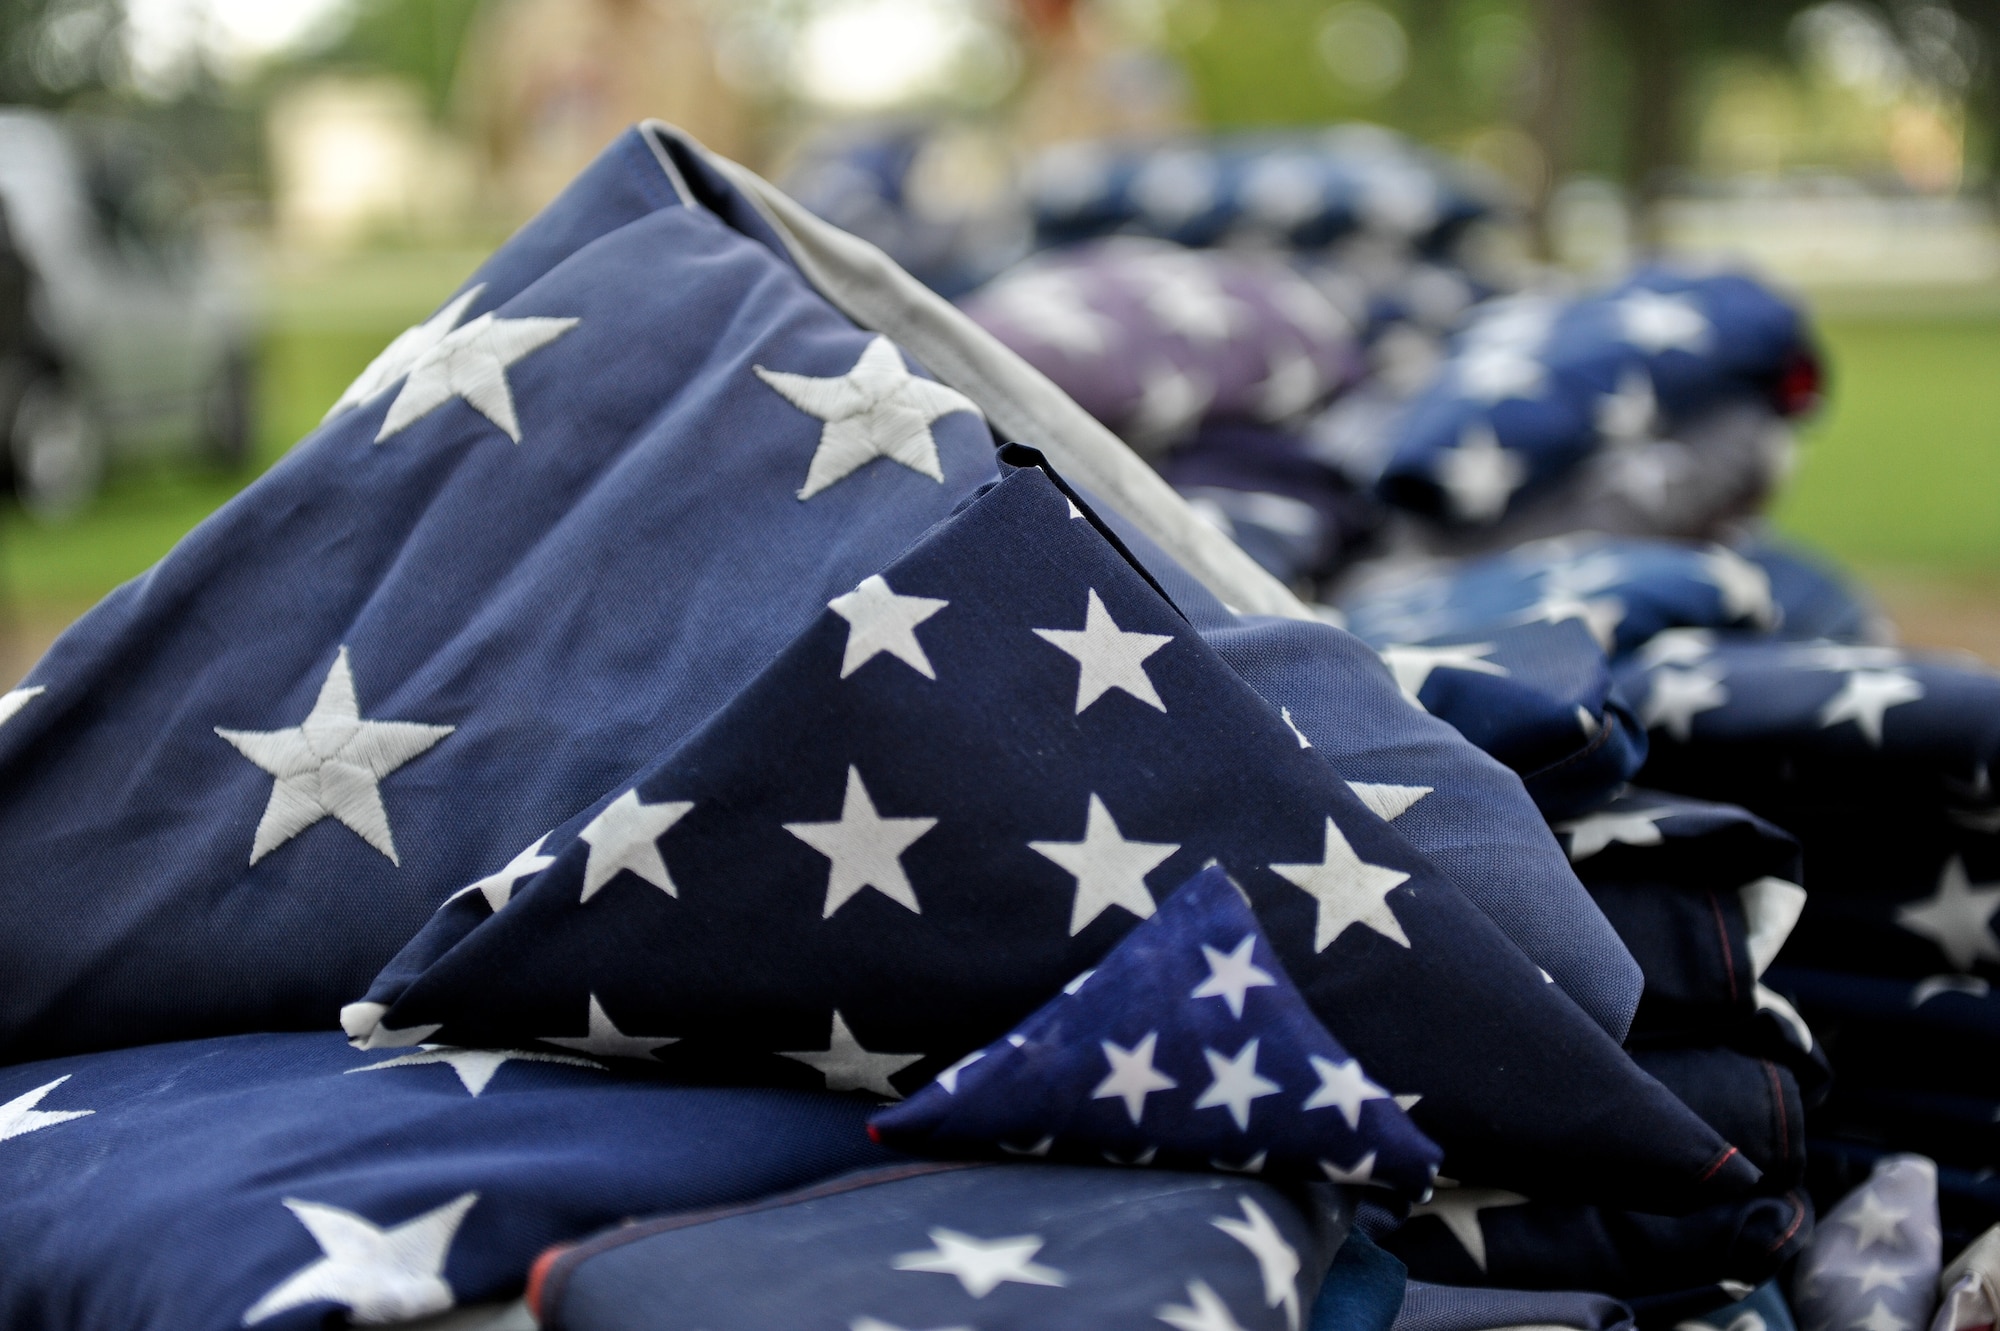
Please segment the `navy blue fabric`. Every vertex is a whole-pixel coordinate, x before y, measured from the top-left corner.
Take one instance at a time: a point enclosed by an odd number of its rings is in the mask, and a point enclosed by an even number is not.
[[[2000,1059],[2000,997],[1983,978],[1946,973],[1916,981],[1794,967],[1783,960],[1767,974],[1766,983],[1794,1003],[1826,1044],[1835,1061],[1842,1093],[1857,1089],[1915,1091],[1954,1096],[1989,1097],[1994,1093],[1992,1069]]]
[[[1313,1015],[1270,946],[1241,892],[1219,867],[1210,867],[1178,889],[1095,966],[1001,1039],[970,1055],[951,1072],[870,1121],[878,1140],[914,1155],[1032,1153],[1054,1159],[1173,1168],[1231,1168],[1270,1177],[1381,1184],[1415,1197],[1428,1191],[1443,1156]],[[1243,1089],[1254,1098],[1232,1101],[1225,1094],[1251,1046]]]
[[[1736,1146],[1765,1174],[1759,1186],[1767,1191],[1788,1189],[1803,1182],[1806,1130],[1804,1106],[1798,1081],[1789,1067],[1725,1047],[1652,1046],[1634,1049],[1634,1060]]]
[[[0,1061],[236,1030],[325,1027],[448,895],[584,808],[715,711],[815,615],[995,474],[991,437],[978,415],[960,410],[933,422],[944,482],[878,459],[804,502],[797,498],[823,426],[759,379],[752,366],[826,377],[847,373],[872,341],[808,288],[787,262],[705,209],[683,207],[643,138],[629,134],[474,275],[460,327],[484,314],[581,320],[505,368],[522,442],[456,398],[377,444],[395,386],[329,420],[266,475],[62,637],[26,682],[40,691],[0,729],[0,823],[16,872],[0,892],[11,925],[0,945]],[[249,863],[274,779],[215,732],[267,732],[300,725],[345,648],[362,718],[456,728],[378,783],[397,860],[329,816]]]
[[[2000,763],[2000,676],[1974,663],[1865,646],[1719,641],[1651,665],[1638,660],[1620,670],[1620,688],[1654,729],[1644,784],[1741,804],[1799,837],[1810,899],[1784,956],[1793,965],[1915,978],[1952,968],[2000,975],[2000,892],[2000,817],[1990,775]]]
[[[1818,555],[1785,541],[1764,538],[1739,547],[1739,552],[1760,566],[1769,578],[1783,636],[1796,639],[1864,643],[1883,640],[1888,630],[1880,610],[1860,587]]]
[[[1560,1290],[1534,1291],[1457,1286],[1410,1280],[1393,1331],[1486,1331],[1527,1326],[1577,1327],[1578,1331],[1628,1331],[1632,1324],[1632,1311],[1624,1304],[1604,1294]]]
[[[1135,1331],[1170,1326],[1237,1325],[1245,1331],[1295,1331],[1345,1232],[1268,1184],[1207,1175],[1145,1174],[1052,1165],[912,1166],[860,1175],[751,1207],[633,1224],[553,1255],[541,1267],[531,1302],[547,1331],[691,1331],[720,1326],[850,1331],[854,1328],[978,1326],[984,1331]],[[1006,1245],[999,1256],[981,1256],[979,1245]]]
[[[807,1091],[683,1088],[619,1074],[596,1059],[519,1052],[497,1065],[456,1067],[433,1051],[359,1054],[332,1032],[225,1037],[67,1058],[0,1069],[0,1326],[13,1331],[127,1331],[139,1327],[232,1331],[249,1323],[270,1330],[319,1328],[348,1307],[332,1297],[268,1300],[271,1293],[327,1255],[298,1213],[330,1206],[386,1231],[477,1194],[447,1238],[433,1301],[373,1305],[374,1322],[517,1295],[536,1255],[550,1243],[575,1240],[631,1214],[714,1206],[760,1197],[895,1159],[865,1137],[866,1100]],[[355,1296],[365,1283],[351,1280],[330,1290]]]
[[[1360,1231],[1350,1231],[1328,1271],[1307,1320],[1307,1331],[1389,1331],[1398,1323],[1407,1287],[1405,1266]]]
[[[1270,133],[1140,145],[1086,143],[1050,149],[1029,173],[1029,197],[1040,242],[1049,246],[1112,233],[1151,235],[1198,247],[1240,236],[1310,250],[1358,233],[1400,241],[1431,252],[1447,247],[1471,223],[1495,212],[1494,195],[1476,184],[1462,168],[1400,137],[1372,126],[1344,126],[1313,133]]]
[[[1777,1282],[1767,1280],[1742,1299],[1705,1313],[1680,1325],[1699,1328],[1703,1331],[1797,1331],[1797,1324]]]
[[[681,1074],[908,1090],[1013,1026],[1154,910],[1149,897],[1091,897],[1061,860],[1090,828],[1152,847],[1151,893],[1163,894],[1215,857],[1244,886],[1285,968],[1326,1025],[1392,1093],[1422,1095],[1414,1117],[1463,1177],[1676,1209],[1743,1190],[1756,1172],[1625,1055],[1232,672],[1041,471],[1018,470],[882,571],[894,594],[944,602],[916,636],[935,679],[891,654],[872,655],[843,680],[851,623],[831,608],[707,725],[540,844],[548,860],[499,899],[471,890],[449,903],[379,978],[348,1031],[370,1043],[434,1037],[481,1046],[577,1032],[594,1000],[623,1032],[680,1038],[656,1056]],[[835,892],[826,855],[791,829],[828,826],[857,795],[888,817],[936,821],[906,836],[901,901],[876,870],[872,887]],[[684,819],[654,837],[665,871],[587,882],[598,815],[619,800],[644,808],[685,801]],[[1072,633],[1101,613],[1123,633],[1154,634],[1138,680],[1083,701],[1079,662],[1043,633]],[[1318,896],[1304,888],[1323,863],[1339,866]],[[877,1071],[855,1075],[856,1043]]]
[[[1337,471],[1312,456],[1303,438],[1287,430],[1241,422],[1213,422],[1202,427],[1188,444],[1160,461],[1161,473],[1206,517],[1220,525],[1253,559],[1289,585],[1307,587],[1329,574],[1380,526],[1379,510]]]
[[[1613,1038],[1624,1039],[1642,991],[1640,971],[1608,923],[1591,903],[1517,775],[1469,743],[1451,725],[1408,705],[1376,653],[1349,633],[1321,623],[1242,616],[1234,614],[1137,530],[1107,514],[1112,529],[1226,663],[1264,698],[1283,712],[1345,781],[1420,789],[1426,792],[1395,819],[1395,826]]]
[[[1622,438],[1642,438],[1732,398],[1755,398],[1789,409],[1806,405],[1817,377],[1809,336],[1800,312],[1768,288],[1737,273],[1699,276],[1653,266],[1638,271],[1610,290],[1569,301],[1541,295],[1493,305],[1458,338],[1450,358],[1399,420],[1377,490],[1386,501],[1444,521],[1474,526],[1492,523],[1574,471],[1588,456]]]

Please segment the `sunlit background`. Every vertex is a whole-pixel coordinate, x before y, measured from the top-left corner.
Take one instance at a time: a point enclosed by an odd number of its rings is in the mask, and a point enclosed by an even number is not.
[[[762,171],[781,173],[802,141],[844,123],[903,118],[947,127],[950,148],[911,177],[943,213],[983,197],[1034,151],[1091,135],[1367,121],[1395,128],[1488,170],[1519,204],[1521,257],[1588,274],[1610,272],[1649,249],[1742,258],[1808,295],[1828,341],[1835,405],[1812,431],[1780,524],[1870,571],[1913,637],[2000,650],[2000,246],[1991,203],[2000,151],[2000,3],[1995,0],[1333,0],[507,0],[5,0],[0,9],[0,100],[138,130],[197,216],[211,280],[237,313],[249,425],[243,465],[172,446],[119,458],[79,501],[5,516],[6,667],[17,673],[61,625],[164,548],[311,428],[372,352],[451,290],[486,252],[634,119],[660,115]]]

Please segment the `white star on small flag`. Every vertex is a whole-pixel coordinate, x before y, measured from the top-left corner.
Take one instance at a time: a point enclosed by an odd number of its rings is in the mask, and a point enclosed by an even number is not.
[[[1521,1195],[1501,1190],[1451,1187],[1448,1191],[1444,1186],[1445,1180],[1439,1179],[1439,1189],[1430,1201],[1414,1205],[1410,1211],[1410,1220],[1426,1215],[1435,1217],[1443,1223],[1482,1272],[1487,1269],[1488,1256],[1480,1214],[1483,1210],[1525,1204],[1528,1199]]]
[[[928,1231],[933,1249],[902,1254],[891,1262],[897,1271],[942,1273],[956,1277],[971,1298],[983,1298],[999,1285],[1008,1282],[1060,1288],[1068,1282],[1065,1273],[1031,1261],[1045,1243],[1037,1234],[985,1240],[939,1226]]]
[[[15,716],[32,700],[46,691],[45,686],[31,686],[14,689],[0,695],[0,726],[4,724]]]
[[[585,1036],[541,1036],[542,1042],[597,1056],[654,1060],[656,1049],[678,1042],[678,1037],[641,1037],[626,1034],[619,1029],[605,1010],[596,993],[591,993],[588,1000],[587,1031]]]
[[[1490,522],[1503,514],[1514,493],[1528,480],[1528,466],[1518,453],[1502,446],[1494,430],[1486,424],[1475,424],[1466,429],[1455,446],[1436,455],[1431,469],[1454,517],[1468,522]]]
[[[643,802],[635,788],[626,790],[577,834],[589,847],[579,902],[586,902],[623,872],[629,872],[674,898],[679,894],[659,849],[659,840],[695,806],[689,801]]]
[[[757,376],[800,410],[824,422],[820,438],[797,499],[807,501],[878,457],[887,458],[942,485],[944,478],[932,423],[944,416],[962,411],[984,418],[976,405],[959,391],[911,374],[894,342],[878,335],[864,349],[853,368],[844,375],[820,378],[752,366]]]
[[[521,879],[531,877],[555,862],[555,857],[541,853],[550,835],[546,832],[531,845],[519,853],[503,868],[460,889],[447,898],[447,903],[476,892],[484,896],[490,909],[496,913],[510,902],[514,887]]]
[[[1848,675],[1841,688],[1822,708],[1818,720],[1824,729],[1852,720],[1871,746],[1879,749],[1882,745],[1885,713],[1891,708],[1919,700],[1926,695],[1923,684],[1903,670],[1857,670]]]
[[[1303,1265],[1298,1253],[1283,1237],[1268,1214],[1249,1196],[1240,1196],[1239,1203],[1244,1218],[1216,1217],[1210,1223],[1244,1246],[1259,1263],[1267,1307],[1285,1307],[1289,1328],[1298,1331],[1300,1323],[1300,1300],[1296,1281]]]
[[[1270,865],[1271,870],[1316,898],[1318,910],[1314,951],[1323,951],[1351,925],[1360,924],[1408,949],[1412,944],[1386,900],[1387,894],[1409,878],[1409,874],[1361,861],[1331,816],[1325,819],[1323,861],[1316,863]]]
[[[904,1098],[889,1079],[925,1056],[920,1053],[908,1054],[877,1052],[864,1048],[849,1028],[841,1012],[836,1009],[832,1014],[828,1048],[816,1051],[779,1051],[777,1056],[807,1064],[823,1075],[826,1090],[839,1092],[866,1091],[897,1100]]]
[[[442,1065],[450,1067],[468,1093],[475,1099],[484,1092],[501,1066],[511,1061],[536,1062],[582,1067],[602,1071],[603,1065],[591,1059],[536,1051],[456,1048],[452,1046],[424,1044],[417,1051],[380,1062],[346,1070],[349,1074],[383,1070],[409,1066]]]
[[[1547,367],[1530,355],[1504,344],[1473,346],[1455,361],[1458,389],[1463,396],[1491,404],[1514,399],[1531,399],[1540,396],[1547,381]]]
[[[947,600],[904,595],[894,592],[880,575],[871,575],[852,591],[830,600],[828,607],[850,625],[839,678],[846,679],[877,655],[885,653],[901,661],[928,679],[936,680],[935,672],[914,630],[949,605]]]
[[[396,864],[400,864],[378,782],[452,733],[456,727],[368,720],[361,717],[347,648],[341,646],[310,712],[299,726],[264,733],[216,728],[215,733],[235,747],[243,756],[275,778],[270,798],[257,828],[249,860],[252,865],[321,819],[333,817]]]
[[[1233,1017],[1241,1019],[1248,989],[1274,986],[1276,981],[1270,973],[1255,965],[1251,958],[1256,939],[1255,934],[1246,934],[1232,951],[1226,954],[1206,944],[1202,944],[1202,952],[1210,970],[1209,976],[1191,992],[1190,998],[1221,997],[1227,1004]]]
[[[2000,962],[2000,941],[1993,932],[1993,924],[2000,911],[2000,882],[1972,885],[1962,858],[1955,855],[1946,864],[1931,898],[1903,905],[1896,910],[1896,919],[1901,928],[1932,940],[1959,971],[1969,971],[1977,960]]]
[[[0,1142],[93,1114],[95,1110],[43,1111],[35,1108],[49,1093],[70,1079],[70,1074],[65,1074],[0,1105]]]
[[[439,1207],[394,1226],[378,1226],[357,1214],[334,1206],[288,1198],[283,1203],[312,1236],[324,1256],[293,1273],[256,1302],[243,1316],[243,1325],[252,1326],[291,1309],[322,1302],[346,1307],[352,1322],[365,1325],[404,1322],[453,1308],[455,1295],[442,1275],[452,1243],[466,1214],[479,1199],[478,1192],[468,1192]]]
[[[1076,660],[1080,668],[1074,712],[1079,715],[1110,691],[1118,690],[1164,713],[1166,708],[1142,663],[1174,640],[1171,635],[1122,631],[1118,626],[1094,588],[1088,591],[1085,626],[1079,630],[1036,628],[1033,632]]]
[[[1304,1111],[1336,1106],[1352,1130],[1359,1131],[1363,1105],[1370,1100],[1391,1100],[1389,1092],[1368,1078],[1357,1059],[1350,1058],[1343,1062],[1336,1062],[1314,1054],[1309,1061],[1320,1079],[1320,1084],[1301,1106]]]
[[[1093,793],[1089,798],[1083,840],[1075,842],[1031,841],[1028,847],[1057,864],[1077,879],[1069,930],[1073,937],[1110,907],[1120,906],[1141,919],[1151,918],[1156,906],[1144,879],[1180,848],[1178,844],[1126,840],[1101,798]]]
[[[1618,301],[1615,309],[1621,335],[1626,342],[1651,354],[1677,349],[1697,353],[1707,350],[1711,342],[1712,325],[1690,297],[1640,289],[1633,291]]]
[[[1179,1331],[1245,1331],[1224,1301],[1206,1282],[1197,1279],[1187,1282],[1189,1303],[1185,1305],[1165,1304],[1155,1310],[1154,1317]]]
[[[1655,808],[1645,810],[1604,812],[1557,824],[1554,830],[1570,835],[1569,858],[1574,863],[1592,857],[1616,842],[1636,846],[1660,845],[1665,839],[1657,823],[1675,812],[1670,808]]]
[[[879,814],[856,767],[849,766],[840,819],[830,822],[784,824],[784,829],[829,859],[830,865],[822,918],[828,918],[860,892],[870,887],[916,914],[922,912],[900,856],[939,821],[929,817],[885,817]]]
[[[1486,659],[1496,649],[1493,643],[1471,643],[1436,647],[1395,645],[1382,648],[1378,654],[1391,671],[1404,697],[1423,711],[1419,694],[1433,672],[1438,669],[1452,669],[1503,677],[1510,674],[1505,667]]]
[[[1648,696],[1640,711],[1640,722],[1649,730],[1664,729],[1683,744],[1691,740],[1693,719],[1698,714],[1725,706],[1729,699],[1721,670],[1709,667],[1683,668],[1668,667],[1657,670],[1652,676]]]
[[[1142,1120],[1146,1096],[1157,1091],[1176,1089],[1178,1082],[1155,1069],[1153,1062],[1159,1032],[1153,1030],[1129,1050],[1109,1040],[1101,1041],[1101,1048],[1111,1070],[1093,1091],[1092,1099],[1118,1098],[1122,1100],[1132,1123],[1136,1125]]]
[[[1195,1102],[1194,1109],[1225,1107],[1238,1129],[1247,1133],[1253,1100],[1282,1092],[1281,1084],[1259,1074],[1256,1068],[1260,1039],[1252,1037],[1233,1056],[1225,1057],[1212,1049],[1203,1050],[1213,1081]]]

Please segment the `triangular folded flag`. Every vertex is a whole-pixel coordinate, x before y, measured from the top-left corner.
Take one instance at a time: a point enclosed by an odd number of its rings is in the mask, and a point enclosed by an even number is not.
[[[871,1130],[886,1145],[918,1154],[1028,1154],[1090,1162],[1228,1171],[1391,1186],[1415,1197],[1427,1193],[1442,1156],[1397,1103],[1326,1030],[1294,987],[1241,893],[1219,867],[1210,867],[1177,890],[1096,965],[1004,1037],[962,1060],[915,1095],[872,1119]]]

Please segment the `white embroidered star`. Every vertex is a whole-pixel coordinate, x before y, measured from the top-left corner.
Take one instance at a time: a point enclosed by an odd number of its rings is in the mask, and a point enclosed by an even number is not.
[[[1282,1092],[1280,1084],[1259,1074],[1256,1069],[1260,1040],[1253,1036],[1234,1056],[1226,1058],[1213,1049],[1204,1049],[1204,1055],[1213,1079],[1194,1104],[1195,1109],[1225,1107],[1239,1130],[1247,1132],[1253,1100]]]
[[[1494,430],[1484,423],[1467,427],[1455,447],[1438,453],[1432,463],[1432,474],[1443,492],[1453,517],[1472,522],[1489,522],[1504,513],[1512,496],[1528,479],[1528,466],[1518,453],[1501,445]]]
[[[1725,547],[1715,545],[1701,556],[1702,574],[1717,590],[1725,617],[1732,621],[1747,621],[1769,628],[1776,622],[1777,610],[1768,573],[1763,567]]]
[[[857,769],[849,766],[841,815],[838,821],[784,824],[785,829],[831,861],[822,918],[827,918],[864,889],[872,888],[916,914],[922,911],[899,857],[937,823],[938,819],[926,817],[883,817],[878,813]]]
[[[947,600],[896,594],[879,574],[865,579],[855,590],[832,599],[828,607],[850,625],[839,678],[845,679],[879,654],[888,653],[924,676],[935,681],[936,673],[915,634],[915,628],[948,606]]]
[[[1996,915],[2000,915],[2000,882],[1972,885],[1962,859],[1954,855],[1945,866],[1932,897],[1898,907],[1895,918],[1901,928],[1932,940],[1957,970],[1968,971],[1979,960],[2000,962],[2000,943],[1992,930]]]
[[[1240,1019],[1249,988],[1274,986],[1276,981],[1270,973],[1255,965],[1252,958],[1256,937],[1254,933],[1245,935],[1230,953],[1226,954],[1206,944],[1201,949],[1211,973],[1192,992],[1190,998],[1220,997],[1226,1002],[1234,1018]]]
[[[567,1048],[591,1055],[654,1060],[658,1048],[678,1042],[678,1037],[644,1037],[629,1035],[620,1030],[606,1012],[596,994],[591,992],[588,999],[587,1032],[585,1036],[538,1037],[545,1043]]]
[[[1081,630],[1037,628],[1032,632],[1076,660],[1080,667],[1074,713],[1080,714],[1110,691],[1119,690],[1163,713],[1167,710],[1142,663],[1174,640],[1171,635],[1123,631],[1117,625],[1094,588],[1088,591],[1086,622]]]
[[[1654,671],[1646,701],[1640,709],[1640,721],[1649,730],[1664,729],[1682,743],[1691,741],[1693,720],[1696,715],[1725,706],[1730,696],[1722,682],[1723,673],[1719,668],[1701,667],[1686,669],[1669,667]]]
[[[1155,1310],[1155,1318],[1179,1331],[1244,1331],[1225,1302],[1206,1282],[1196,1279],[1187,1283],[1189,1301],[1188,1305],[1164,1304]]]
[[[1301,1261],[1297,1252],[1285,1239],[1267,1213],[1249,1196],[1240,1196],[1239,1202],[1244,1218],[1218,1217],[1212,1219],[1211,1224],[1244,1246],[1257,1261],[1264,1287],[1266,1305],[1272,1308],[1284,1306],[1290,1331],[1298,1331],[1300,1320],[1300,1300],[1296,1282],[1301,1269]]]
[[[1877,1297],[1866,1315],[1846,1324],[1853,1331],[1913,1331],[1911,1322],[1889,1310],[1881,1298]]]
[[[1622,337],[1626,342],[1652,355],[1675,348],[1699,354],[1709,347],[1712,331],[1711,324],[1690,297],[1637,289],[1617,301],[1616,313]]]
[[[1408,949],[1412,944],[1386,901],[1387,894],[1409,878],[1407,873],[1366,863],[1355,853],[1332,817],[1326,818],[1322,862],[1270,866],[1271,870],[1316,898],[1318,910],[1314,951],[1323,951],[1351,925],[1360,924]]]
[[[1863,1188],[1858,1204],[1848,1207],[1842,1207],[1832,1222],[1851,1229],[1855,1236],[1856,1254],[1862,1253],[1879,1244],[1898,1249],[1908,1246],[1900,1226],[1911,1217],[1911,1212],[1887,1206],[1874,1190]]]
[[[320,820],[332,816],[396,864],[401,865],[377,783],[452,733],[456,727],[367,720],[361,718],[347,648],[342,646],[322,685],[311,712],[299,726],[266,733],[215,728],[215,733],[235,747],[243,756],[275,778],[272,792],[255,834],[249,861],[251,865]]]
[[[1120,324],[1097,311],[1086,299],[1075,278],[1062,272],[1026,272],[995,284],[979,301],[986,311],[1016,326],[1022,333],[1043,344],[1076,356],[1099,356],[1107,350],[1111,340],[1121,334]]]
[[[866,1091],[897,1100],[904,1098],[890,1079],[904,1069],[922,1060],[925,1055],[876,1052],[864,1048],[849,1028],[841,1012],[836,1008],[832,1015],[828,1049],[814,1051],[779,1051],[777,1056],[807,1064],[823,1075],[827,1090],[839,1092]]]
[[[1547,380],[1547,367],[1534,357],[1508,345],[1483,344],[1469,347],[1454,361],[1459,391],[1462,396],[1492,404],[1512,399],[1532,399],[1541,395]]]
[[[1871,747],[1881,748],[1885,713],[1890,708],[1919,700],[1925,696],[1924,685],[1903,670],[1859,670],[1849,673],[1842,687],[1821,709],[1818,720],[1823,729],[1853,720]]]
[[[381,443],[453,399],[461,398],[519,445],[523,438],[507,376],[508,367],[562,336],[579,322],[576,318],[504,318],[489,312],[454,330],[419,355],[411,366],[402,388],[390,405],[374,442]]]
[[[1106,910],[1116,905],[1143,919],[1151,917],[1156,906],[1145,882],[1146,876],[1175,853],[1180,845],[1126,840],[1100,796],[1091,793],[1083,839],[1077,842],[1031,841],[1028,847],[1066,870],[1077,879],[1069,930],[1073,937]]]
[[[1433,792],[1433,787],[1353,781],[1348,781],[1348,786],[1364,805],[1385,821],[1392,821],[1408,810],[1424,797]]]
[[[1665,840],[1657,822],[1675,812],[1667,807],[1633,811],[1608,811],[1557,824],[1555,831],[1570,834],[1569,857],[1573,863],[1589,858],[1616,843],[1638,846],[1660,845]]]
[[[1482,1210],[1525,1204],[1528,1198],[1502,1190],[1454,1187],[1447,1190],[1441,1186],[1430,1201],[1414,1205],[1409,1212],[1411,1221],[1423,1215],[1433,1216],[1443,1223],[1482,1272],[1486,1270],[1488,1257],[1480,1214]]]
[[[43,1111],[35,1108],[50,1092],[69,1080],[69,1073],[0,1105],[0,1142],[96,1113],[92,1110],[58,1111]]]
[[[374,358],[326,413],[326,420],[379,394],[409,373],[412,367],[450,333],[484,288],[484,283],[476,285],[452,299],[430,318],[405,330]]]
[[[425,1043],[417,1051],[380,1062],[347,1070],[349,1074],[403,1067],[439,1064],[449,1066],[472,1097],[478,1098],[488,1086],[499,1068],[509,1061],[538,1062],[582,1067],[603,1071],[603,1065],[591,1059],[536,1051],[475,1049]]]
[[[1344,1062],[1336,1062],[1314,1054],[1309,1061],[1320,1079],[1320,1085],[1301,1106],[1303,1111],[1337,1106],[1351,1129],[1358,1131],[1363,1105],[1370,1100],[1391,1100],[1390,1093],[1367,1077],[1358,1059],[1350,1058]]]
[[[11,690],[0,696],[0,725],[3,725],[17,714],[32,700],[46,691],[46,686],[30,686]]]
[[[971,1298],[983,1298],[1000,1284],[1008,1282],[1059,1288],[1067,1284],[1067,1276],[1062,1272],[1032,1261],[1045,1242],[1038,1234],[984,1240],[940,1226],[928,1230],[933,1249],[902,1254],[893,1259],[892,1265],[897,1271],[941,1273],[956,1277]]]
[[[294,1308],[322,1302],[345,1306],[355,1324],[382,1324],[412,1320],[452,1308],[456,1297],[442,1274],[451,1247],[465,1215],[479,1199],[478,1192],[468,1192],[441,1206],[395,1226],[381,1227],[352,1212],[334,1206],[288,1198],[283,1203],[311,1235],[324,1256],[293,1273],[256,1302],[243,1316],[243,1325],[251,1326]]]
[[[1600,434],[1611,440],[1643,440],[1651,435],[1657,418],[1657,403],[1651,376],[1643,367],[1633,366],[1622,371],[1616,391],[1599,397],[1595,411],[1595,423]]]
[[[1109,1040],[1101,1041],[1101,1047],[1111,1070],[1093,1092],[1092,1099],[1121,1098],[1133,1124],[1141,1123],[1147,1094],[1159,1091],[1175,1089],[1179,1083],[1154,1068],[1153,1061],[1158,1032],[1149,1033],[1132,1048],[1126,1049]]]
[[[1366,1185],[1373,1182],[1373,1170],[1378,1154],[1375,1150],[1369,1150],[1351,1165],[1342,1166],[1323,1158],[1318,1162],[1327,1180],[1334,1183],[1352,1185]]]
[[[669,801],[647,804],[634,788],[626,790],[577,834],[589,847],[579,902],[586,902],[623,872],[628,872],[674,897],[679,894],[658,846],[659,839],[695,806],[689,801]]]
[[[550,834],[545,833],[531,845],[519,853],[503,868],[462,888],[447,898],[447,903],[476,892],[484,896],[491,910],[496,913],[510,902],[515,884],[524,878],[531,877],[555,862],[556,857],[540,853]]]
[[[1452,669],[1505,677],[1510,673],[1505,667],[1486,659],[1496,648],[1490,642],[1436,647],[1396,645],[1381,648],[1378,654],[1391,671],[1406,699],[1422,710],[1419,694],[1433,672],[1438,669]]]
[[[983,418],[976,404],[958,391],[911,373],[893,341],[877,335],[862,352],[854,367],[844,375],[822,378],[752,367],[760,379],[802,411],[825,423],[798,499],[806,501],[880,456],[942,484],[944,479],[932,423],[947,415],[964,411]]]

